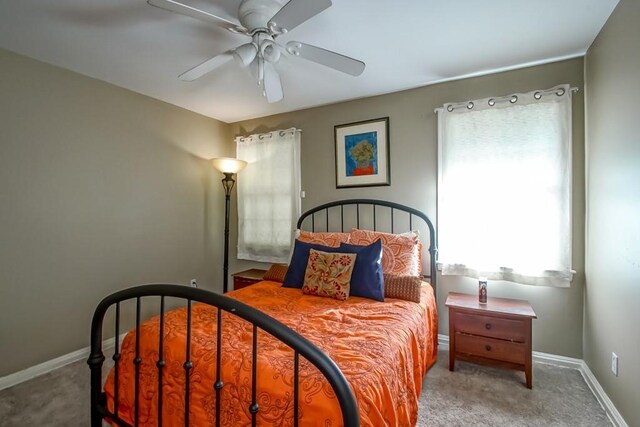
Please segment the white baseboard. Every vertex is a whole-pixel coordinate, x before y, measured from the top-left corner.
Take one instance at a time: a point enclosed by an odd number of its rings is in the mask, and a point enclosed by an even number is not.
[[[0,378],[0,390],[8,388],[70,364],[83,359],[87,359],[90,353],[90,347],[88,346],[83,348],[42,363]],[[114,349],[115,341],[113,337],[103,341],[102,347],[103,351]],[[126,332],[120,336],[120,343],[126,334]]]
[[[595,396],[598,401],[605,410],[612,424],[617,427],[628,427],[628,425],[607,395],[586,363],[582,360],[580,371],[587,384]]]
[[[584,360],[534,351],[532,357],[534,362],[547,364],[579,370],[585,381],[599,403],[605,411],[612,424],[616,427],[629,427],[623,418],[595,377]],[[439,334],[438,339],[439,348],[445,350],[449,350],[449,335]]]

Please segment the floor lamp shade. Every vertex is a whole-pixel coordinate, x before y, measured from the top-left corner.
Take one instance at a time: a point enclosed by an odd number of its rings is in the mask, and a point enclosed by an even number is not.
[[[211,160],[213,167],[223,173],[225,177],[222,180],[223,187],[225,191],[225,214],[224,237],[224,250],[223,273],[223,293],[228,292],[228,269],[229,247],[229,222],[230,200],[231,191],[235,183],[233,175],[241,170],[247,165],[246,161],[240,160],[233,158],[215,158]]]
[[[213,167],[223,173],[234,174],[245,168],[248,162],[239,159],[222,157],[223,158],[215,158],[211,160]]]

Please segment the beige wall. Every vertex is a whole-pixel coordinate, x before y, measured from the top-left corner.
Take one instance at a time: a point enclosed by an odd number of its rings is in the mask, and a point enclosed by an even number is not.
[[[219,178],[205,158],[233,154],[228,125],[111,85],[5,51],[0,49],[0,377],[88,345],[90,317],[99,300],[110,292],[135,284],[158,281],[187,283],[192,278],[198,279],[201,287],[220,290],[223,207],[223,197]]]
[[[0,212],[0,376],[24,368],[87,345],[89,317],[97,301],[108,292],[133,284],[157,281],[186,282],[194,276],[204,288],[220,290],[221,269],[222,193],[218,176],[204,159],[234,153],[232,136],[295,126],[303,129],[302,167],[305,209],[335,199],[361,197],[389,199],[422,209],[434,219],[436,215],[436,118],[433,109],[444,103],[548,87],[565,82],[582,89],[583,61],[579,59],[469,79],[227,125],[126,90],[0,50],[0,151],[0,194],[3,203]],[[535,350],[582,358],[582,330],[584,223],[583,91],[574,97],[574,267],[579,273],[570,289],[541,288],[496,282],[491,284],[490,295],[530,299],[539,316],[534,327]],[[333,125],[384,116],[390,116],[391,187],[335,189]],[[476,292],[476,282],[470,279],[441,277],[438,289],[441,334],[448,332],[444,300],[448,291]],[[236,226],[232,227],[231,273],[256,264],[235,260]],[[64,336],[55,336],[55,331],[64,331]]]
[[[236,123],[231,126],[234,136],[294,126],[302,129],[302,184],[307,196],[303,201],[303,209],[307,209],[320,203],[343,198],[366,197],[386,199],[410,205],[422,210],[435,220],[437,167],[436,118],[433,110],[446,102],[472,99],[550,87],[563,83],[568,83],[581,89],[574,97],[573,162],[574,177],[573,222],[573,267],[579,272],[572,287],[567,289],[525,286],[511,283],[490,283],[490,295],[529,299],[540,318],[534,322],[534,350],[574,357],[582,357],[582,339],[584,264],[584,181],[583,62],[581,58],[562,62],[424,87],[391,94]],[[391,173],[391,186],[354,189],[335,189],[333,125],[386,116],[390,116]],[[443,305],[448,291],[477,292],[477,284],[474,280],[449,277],[444,277],[439,281],[438,300],[440,316],[440,333],[447,333],[447,315]],[[231,272],[253,264],[241,261],[232,261]]]
[[[584,359],[629,426],[640,426],[639,392],[640,368],[640,185],[640,28],[640,3],[635,0],[622,0],[591,47],[586,57],[587,106],[586,110],[587,182],[587,245],[584,332]],[[619,355],[619,377],[614,376],[610,369],[612,351]]]

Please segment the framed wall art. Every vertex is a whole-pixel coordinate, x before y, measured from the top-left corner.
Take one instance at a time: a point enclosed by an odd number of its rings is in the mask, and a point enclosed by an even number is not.
[[[389,117],[370,120],[334,126],[335,146],[336,188],[362,187],[369,186],[390,186],[389,130]]]

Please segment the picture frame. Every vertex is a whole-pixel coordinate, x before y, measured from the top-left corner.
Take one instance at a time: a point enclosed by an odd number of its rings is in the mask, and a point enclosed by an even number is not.
[[[378,186],[390,186],[389,116],[375,119],[344,124],[334,126],[335,152],[336,188],[344,188]]]

